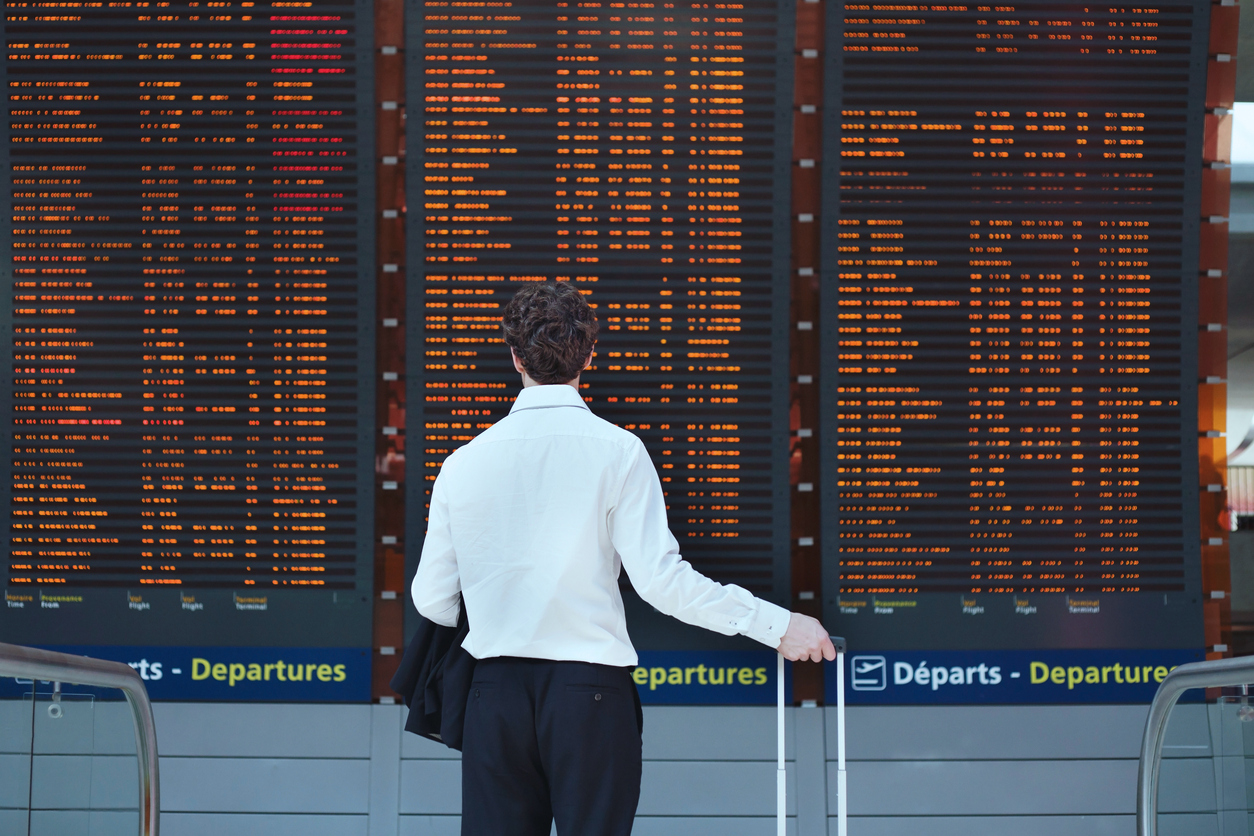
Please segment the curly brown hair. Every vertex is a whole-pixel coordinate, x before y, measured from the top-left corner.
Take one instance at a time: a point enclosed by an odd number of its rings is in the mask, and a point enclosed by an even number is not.
[[[502,323],[504,341],[513,351],[530,377],[539,384],[563,384],[575,379],[583,370],[595,344],[599,328],[596,315],[576,288],[567,282],[546,282],[527,285],[519,290],[505,308]]]

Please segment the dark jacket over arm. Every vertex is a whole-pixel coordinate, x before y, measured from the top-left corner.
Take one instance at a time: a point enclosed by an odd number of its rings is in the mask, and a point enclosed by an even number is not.
[[[389,686],[404,698],[409,714],[405,728],[410,732],[443,743],[453,749],[461,751],[465,708],[474,672],[476,660],[461,647],[468,633],[468,623],[463,610],[456,628],[444,627],[419,615],[419,626],[407,646],[400,665]]]

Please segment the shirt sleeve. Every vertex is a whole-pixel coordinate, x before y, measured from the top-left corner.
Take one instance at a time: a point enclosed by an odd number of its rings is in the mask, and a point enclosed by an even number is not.
[[[443,472],[433,487],[428,517],[428,524],[419,565],[411,586],[411,595],[419,613],[433,622],[455,628],[460,613],[461,599],[460,578],[452,540],[447,500],[442,482]]]
[[[669,530],[664,497],[657,474],[642,444],[637,442],[625,456],[622,489],[618,500],[610,510],[608,519],[610,538],[634,587],[644,600],[658,610],[687,623],[726,635],[743,634],[772,648],[777,647],[789,624],[789,610],[757,598],[740,586],[718,583],[706,577],[680,556],[678,543]]]

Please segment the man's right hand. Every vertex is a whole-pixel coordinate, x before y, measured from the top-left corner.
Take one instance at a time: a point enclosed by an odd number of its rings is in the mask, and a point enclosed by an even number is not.
[[[807,661],[819,662],[823,660],[832,661],[836,660],[836,651],[830,639],[827,631],[817,619],[801,614],[792,612],[789,625],[777,649],[789,661]]]

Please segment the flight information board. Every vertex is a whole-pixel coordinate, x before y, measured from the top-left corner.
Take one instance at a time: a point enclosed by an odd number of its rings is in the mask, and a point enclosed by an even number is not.
[[[640,436],[658,468],[682,554],[700,570],[781,602],[788,599],[787,377],[788,219],[786,192],[790,129],[792,11],[781,3],[547,2],[430,2],[415,6],[409,17],[409,229],[408,436],[411,446],[408,553],[414,566],[420,553],[430,491],[444,457],[507,413],[521,384],[499,335],[501,310],[524,281],[572,281],[595,308],[602,327],[594,363],[580,385],[592,411]]]
[[[372,538],[372,390],[359,385],[373,370],[373,228],[366,207],[372,206],[370,17],[367,6],[334,0],[254,2],[15,2],[7,5],[5,78],[10,120],[4,152],[11,220],[2,233],[12,294],[1,315],[12,336],[12,365],[2,388],[13,479],[2,487],[13,521],[0,634],[18,643],[132,645],[369,648]],[[345,675],[333,667],[317,683],[368,685],[368,657]],[[232,691],[290,680],[273,663],[261,678],[229,676]],[[197,678],[189,658],[182,678],[218,683],[216,672]]]
[[[829,11],[825,117],[823,293],[823,473],[825,614],[856,648],[886,650],[1037,648],[1201,648],[1196,417],[1196,299],[1201,147],[1209,8],[1203,2],[1139,8],[1027,2],[1010,5],[886,5],[847,2]]]

